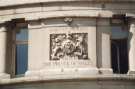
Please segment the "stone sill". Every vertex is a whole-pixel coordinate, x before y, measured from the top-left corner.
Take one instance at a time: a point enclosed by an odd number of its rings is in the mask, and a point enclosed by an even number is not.
[[[106,2],[107,3],[118,2],[116,3],[121,2],[119,3],[123,2],[127,3],[131,3],[135,2],[135,0],[13,0],[15,1],[11,0],[1,0],[0,3],[0,8],[3,7],[16,6],[21,5],[32,4],[36,4],[49,3],[62,2],[68,2],[79,1],[83,2],[81,1],[86,2],[84,1],[91,2]]]
[[[135,75],[118,74],[113,74],[111,75],[99,75],[83,76],[84,77],[80,76],[76,76],[76,77],[72,75],[72,78],[71,75],[69,79],[69,77],[59,77],[53,78],[49,77],[51,78],[43,77],[35,77],[37,76],[33,77],[21,77],[17,78],[5,79],[1,79],[0,81],[0,85],[8,85],[21,84],[25,84],[36,83],[43,82],[47,83],[52,82],[64,82],[79,81],[119,81],[126,82],[130,81],[135,82]],[[62,76],[61,74],[60,76]]]

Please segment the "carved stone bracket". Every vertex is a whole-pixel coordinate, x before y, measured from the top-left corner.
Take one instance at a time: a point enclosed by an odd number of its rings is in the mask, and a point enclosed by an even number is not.
[[[72,25],[71,24],[73,21],[73,19],[71,18],[64,18],[64,22],[68,24],[68,25]]]

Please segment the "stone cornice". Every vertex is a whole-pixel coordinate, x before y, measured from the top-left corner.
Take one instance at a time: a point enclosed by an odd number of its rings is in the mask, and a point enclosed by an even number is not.
[[[18,19],[23,18],[25,18],[26,21],[33,20],[45,19],[58,18],[70,17],[74,17],[89,18],[95,18],[99,17],[99,13],[100,15],[100,17],[104,18],[108,18],[112,17],[112,13],[107,11],[99,11],[85,10],[76,10],[78,11],[74,10],[70,10],[72,11],[57,11],[43,12],[27,13],[17,14],[9,15],[1,16],[0,15],[1,19],[0,23],[5,23],[7,21],[11,21],[12,19],[16,19],[14,18],[15,16],[17,20]],[[35,16],[32,15],[34,14]]]
[[[82,2],[82,0],[14,0],[16,1],[8,0],[1,0],[0,3],[0,7],[4,7],[15,6],[22,5],[35,4],[49,3],[62,2],[76,2],[74,1],[78,2]],[[93,2],[106,3],[114,3],[112,2],[120,3],[118,2],[122,3],[120,2],[127,3],[131,3],[135,2],[135,0],[83,0],[83,2]]]
[[[114,6],[118,8],[109,9],[113,6],[109,4],[107,4],[105,5],[109,7],[108,8],[104,8],[103,9],[102,4],[95,4],[95,6],[92,6],[91,3],[88,3],[91,5],[84,5],[88,2],[93,2],[95,1],[104,2],[114,2],[123,1],[121,0],[82,0],[84,1],[80,0],[18,0],[10,2],[12,1],[10,0],[2,0],[0,3],[0,24],[4,23],[7,21],[11,21],[12,19],[16,19],[25,18],[26,21],[33,20],[46,19],[55,18],[72,17],[81,17],[96,18],[100,18],[98,17],[105,18],[111,18],[113,14],[117,14],[118,10],[122,13],[125,14],[126,14],[127,17],[131,17],[133,20],[135,17],[134,13],[133,11],[135,7],[134,8],[134,4],[129,4],[129,3],[125,5],[125,4],[119,7],[119,4],[118,4]],[[72,4],[72,5],[70,6],[66,6],[65,2],[71,2],[67,4]],[[84,3],[83,3],[81,7],[79,7],[79,3],[82,3],[80,2],[86,2]],[[70,7],[75,4],[76,2],[78,2],[75,7]],[[59,5],[58,3],[55,2],[63,2]],[[124,0],[125,3],[127,0]],[[131,1],[135,1],[135,0],[133,0]],[[60,5],[62,4],[63,6]],[[126,13],[124,12],[127,11]],[[129,2],[130,0],[128,0]],[[71,3],[75,3],[73,4]],[[65,8],[64,6],[65,4]],[[82,7],[83,5],[83,9]],[[52,6],[49,6],[50,5]],[[128,12],[129,11],[131,12]]]

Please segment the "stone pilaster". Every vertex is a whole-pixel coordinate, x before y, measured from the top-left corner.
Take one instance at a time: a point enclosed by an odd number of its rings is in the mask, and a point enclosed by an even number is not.
[[[129,34],[129,40],[128,38],[129,42],[128,46],[129,48],[129,72],[127,73],[131,74],[135,74],[135,20],[130,23]]]
[[[97,47],[98,51],[97,49],[98,53],[98,61],[99,73],[104,74],[110,74],[112,73],[111,64],[111,44],[110,40],[111,34],[111,26],[109,24],[109,20],[105,19],[107,20],[103,19],[99,19],[101,20],[98,20],[97,31]]]
[[[5,70],[6,72],[6,31],[5,27],[0,27],[0,79],[3,79],[11,77],[7,74],[6,74]]]

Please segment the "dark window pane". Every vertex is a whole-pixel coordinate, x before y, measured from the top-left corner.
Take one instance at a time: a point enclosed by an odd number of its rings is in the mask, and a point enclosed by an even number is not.
[[[127,51],[128,53],[127,44],[127,39],[119,39],[115,40],[112,40],[111,43],[111,50],[112,54],[111,52],[112,64],[112,68],[114,73],[126,74],[128,71],[128,55]]]
[[[128,36],[128,31],[127,30],[123,30],[121,26],[113,26],[112,29],[112,39],[121,39],[129,37]]]
[[[18,32],[17,30],[16,36],[16,40],[19,41],[27,41],[28,39],[28,32],[27,28],[21,28]]]
[[[27,69],[28,59],[28,45],[26,44],[22,44],[24,45],[17,45],[16,48],[16,75],[20,74],[24,74],[25,73]]]

